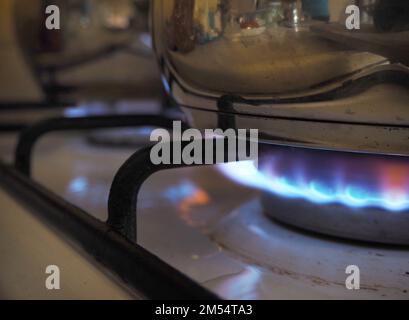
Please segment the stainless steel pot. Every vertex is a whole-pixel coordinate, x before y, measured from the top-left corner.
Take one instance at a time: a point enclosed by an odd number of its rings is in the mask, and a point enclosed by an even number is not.
[[[148,0],[19,0],[14,2],[15,24],[20,46],[37,77],[46,89],[52,87],[52,93],[62,87],[73,88],[81,88],[81,97],[92,98],[126,98],[123,96],[138,96],[144,92],[149,92],[151,88],[155,87],[155,94],[160,93],[159,83],[154,57],[149,43],[148,14],[149,4]],[[59,6],[61,19],[60,30],[47,30],[45,26],[46,15],[45,8],[50,4]],[[60,95],[67,94],[66,90],[57,93]],[[140,72],[133,72],[137,68]]]
[[[108,47],[119,45],[129,44],[137,32],[147,31],[147,18],[139,5],[142,1],[128,0],[96,0],[57,0],[53,1],[43,0],[21,0],[15,2],[16,29],[22,46],[31,57],[42,67],[50,65],[59,66],[77,60],[85,59],[89,55],[103,51]],[[50,4],[59,6],[61,19],[60,30],[47,30],[45,26],[45,8]]]
[[[368,0],[364,1],[314,0],[152,0],[152,28],[156,53],[161,65],[166,87],[185,112],[191,124],[199,128],[258,128],[264,142],[338,150],[408,155],[409,151],[407,140],[409,136],[409,70],[407,66],[409,54],[409,5],[407,1]],[[348,30],[346,8],[355,4],[360,10],[360,30]]]

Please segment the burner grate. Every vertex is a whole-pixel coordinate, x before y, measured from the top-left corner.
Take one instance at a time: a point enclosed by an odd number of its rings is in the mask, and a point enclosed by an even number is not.
[[[135,153],[124,165],[119,171],[114,180],[109,201],[110,215],[107,223],[102,222],[33,181],[30,177],[32,152],[37,141],[45,134],[58,131],[84,130],[148,126],[172,128],[174,119],[156,115],[116,115],[114,116],[104,116],[69,118],[56,118],[43,121],[23,131],[20,136],[15,157],[15,169],[0,162],[0,182],[6,190],[26,204],[36,214],[45,219],[82,246],[87,252],[103,265],[117,275],[137,291],[152,299],[204,299],[209,300],[220,299],[215,294],[209,291],[163,261],[133,241],[136,237],[136,205],[137,191],[147,177],[159,170],[175,168],[180,166],[159,167],[152,171],[152,165],[147,161],[150,148]],[[130,169],[131,174],[126,182],[126,193],[121,194],[123,179]],[[123,200],[135,199],[134,203]]]

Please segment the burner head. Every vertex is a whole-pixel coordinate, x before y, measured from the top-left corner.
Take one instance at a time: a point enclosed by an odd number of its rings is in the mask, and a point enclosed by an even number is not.
[[[409,158],[352,153],[346,153],[297,148],[265,146],[260,149],[259,166],[257,170],[251,162],[231,164],[222,169],[236,181],[261,189],[263,193],[263,207],[266,214],[279,221],[304,229],[330,235],[359,240],[383,243],[409,245],[409,170]]]
[[[319,204],[297,199],[285,199],[265,191],[262,197],[262,201],[264,212],[267,216],[284,224],[320,234],[338,237],[346,239],[384,244],[403,245],[409,245],[409,212],[391,212],[383,209],[375,208],[353,208],[337,204]]]
[[[288,148],[274,151],[265,151],[260,160],[259,169],[267,178],[272,189],[263,193],[263,208],[267,215],[281,222],[304,229],[330,235],[359,240],[383,243],[400,244],[409,245],[409,159],[357,154]]]

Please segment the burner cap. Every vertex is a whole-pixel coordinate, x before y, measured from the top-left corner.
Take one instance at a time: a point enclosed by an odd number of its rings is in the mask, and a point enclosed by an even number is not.
[[[387,244],[402,245],[409,245],[409,213],[395,212],[373,208],[351,208],[337,204],[329,205],[316,204],[308,202],[304,200],[286,199],[280,198],[269,193],[265,193],[262,200],[264,211],[266,215],[280,222],[310,231],[316,232],[327,235],[362,241]]]

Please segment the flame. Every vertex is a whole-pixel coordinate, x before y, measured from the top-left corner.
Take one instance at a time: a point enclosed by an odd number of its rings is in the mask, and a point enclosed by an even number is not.
[[[196,226],[196,222],[194,220],[191,216],[192,211],[197,207],[205,206],[210,203],[211,199],[208,193],[190,181],[184,180],[178,185],[172,187],[165,192],[165,197],[167,198],[178,207],[180,216],[190,225]]]
[[[208,194],[205,191],[201,190],[197,190],[196,192],[189,197],[185,198],[180,204],[180,208],[181,212],[185,214],[189,214],[192,210],[194,207],[207,205],[210,201]]]
[[[302,199],[318,204],[339,204],[355,208],[363,208],[368,207],[385,209],[391,211],[401,211],[409,209],[409,159],[402,157],[391,157],[334,152],[293,148],[270,147],[269,151],[260,156],[258,169],[252,161],[224,164],[219,166],[220,170],[228,177],[241,184],[274,194],[285,198]]]

